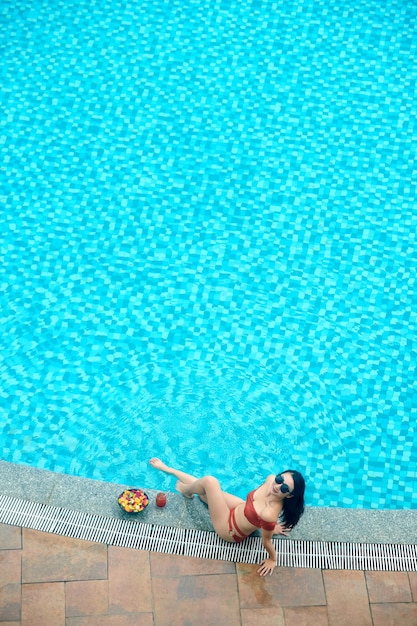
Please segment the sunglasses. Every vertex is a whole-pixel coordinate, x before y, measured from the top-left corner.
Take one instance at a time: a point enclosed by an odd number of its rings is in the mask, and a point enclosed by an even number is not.
[[[291,493],[290,490],[289,486],[284,482],[284,479],[281,474],[279,474],[275,476],[275,483],[279,485],[280,485],[280,489],[283,494]]]

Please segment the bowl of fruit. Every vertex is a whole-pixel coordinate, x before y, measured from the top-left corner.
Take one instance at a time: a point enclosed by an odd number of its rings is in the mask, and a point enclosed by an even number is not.
[[[125,490],[119,495],[118,499],[118,503],[122,510],[125,512],[132,514],[138,513],[142,511],[147,507],[149,503],[149,499],[146,493],[142,489],[136,488],[130,488]]]

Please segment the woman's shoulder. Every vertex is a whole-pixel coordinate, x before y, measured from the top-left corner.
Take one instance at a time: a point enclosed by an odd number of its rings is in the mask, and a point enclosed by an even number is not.
[[[250,492],[250,493],[255,500],[265,497],[271,482],[271,476],[273,476],[274,475],[269,475],[264,481],[264,482]]]
[[[275,479],[275,475],[273,474],[269,474],[265,479],[263,483],[257,488],[263,487],[269,485],[270,482]]]

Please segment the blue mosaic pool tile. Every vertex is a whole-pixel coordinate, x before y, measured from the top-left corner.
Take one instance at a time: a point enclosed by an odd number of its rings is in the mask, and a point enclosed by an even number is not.
[[[367,0],[352,8],[342,0],[296,4],[232,2],[126,2],[117,7],[106,1],[45,4],[35,1],[29,8],[24,2],[0,8],[0,21],[4,26],[1,100],[8,114],[0,120],[0,150],[4,168],[0,174],[1,220],[0,281],[2,344],[0,359],[4,458],[57,470],[128,482],[134,477],[129,455],[118,444],[129,430],[131,447],[148,456],[159,453],[174,461],[179,453],[190,461],[190,471],[219,473],[230,490],[242,489],[224,466],[224,457],[251,483],[270,471],[271,445],[280,463],[300,466],[316,488],[308,492],[311,503],[330,506],[415,507],[417,490],[415,430],[416,294],[415,123],[415,4],[396,0],[377,6]],[[387,479],[399,474],[405,488],[387,494]],[[142,479],[152,487],[154,476],[141,464]],[[177,435],[188,424],[189,442]],[[250,464],[255,446],[258,454],[255,467]]]

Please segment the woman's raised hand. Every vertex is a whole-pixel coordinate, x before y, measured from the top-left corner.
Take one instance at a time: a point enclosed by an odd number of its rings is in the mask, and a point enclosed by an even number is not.
[[[273,534],[278,534],[286,536],[291,532],[291,528],[287,527],[283,524],[281,523],[277,523],[279,524],[276,524],[274,529]]]

